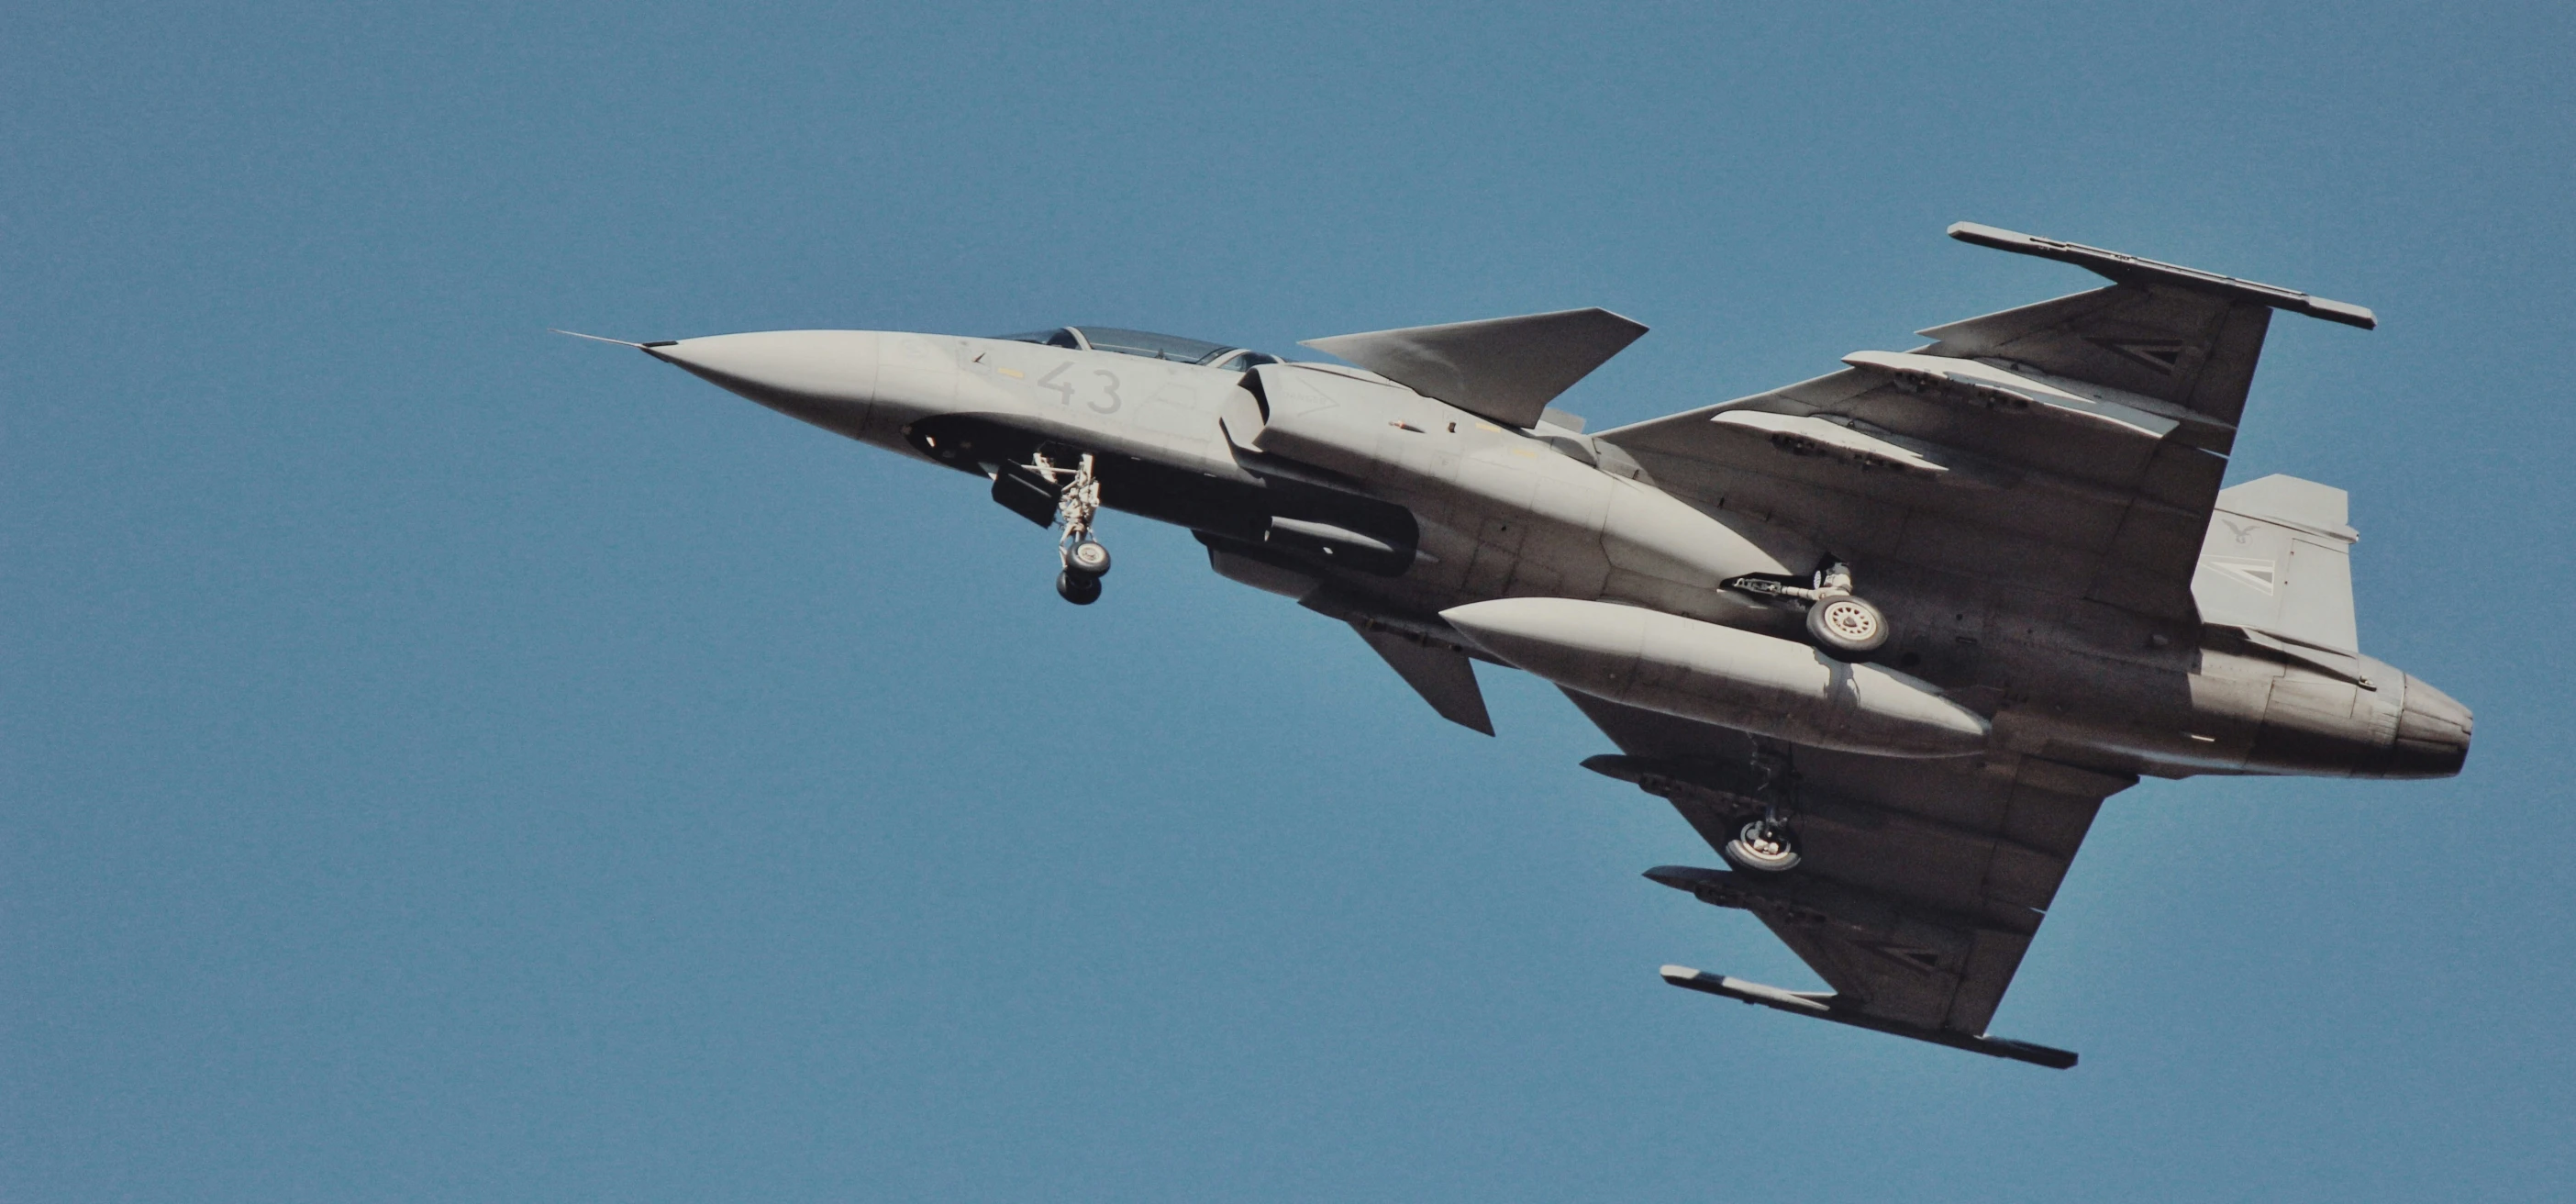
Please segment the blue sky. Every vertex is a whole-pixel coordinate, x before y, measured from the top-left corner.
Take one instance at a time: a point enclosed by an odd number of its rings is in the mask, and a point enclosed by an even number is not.
[[[2576,19],[2559,5],[1494,6],[24,5],[0,18],[0,727],[0,1195],[23,1200],[1391,1199],[2546,1199],[2576,1176],[2576,821],[2564,807],[2571,656],[2569,296],[2576,295]],[[1120,567],[1099,607],[1060,604],[1047,540],[966,483],[797,425],[632,354],[545,334],[554,325],[643,339],[797,326],[991,332],[1093,320],[1281,349],[1322,334],[1599,303],[1655,329],[1560,403],[1607,426],[1800,380],[1927,325],[2089,287],[2085,273],[1942,239],[1961,218],[2105,245],[2375,306],[2380,331],[2277,320],[2230,479],[2290,471],[2352,490],[2363,643],[2478,710],[2478,746],[2456,782],[2150,782],[2107,806],[1995,1028],[2086,1055],[2063,1075],[1724,1004],[1659,984],[1667,960],[1802,986],[1806,973],[1759,928],[1636,876],[1713,857],[1660,802],[1575,767],[1609,745],[1539,682],[1489,671],[1499,740],[1440,722],[1340,626],[1212,576],[1186,534],[1111,516]]]

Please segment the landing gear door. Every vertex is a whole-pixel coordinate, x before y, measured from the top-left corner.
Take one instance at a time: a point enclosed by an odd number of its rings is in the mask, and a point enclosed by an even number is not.
[[[994,467],[992,494],[993,500],[1041,527],[1051,526],[1056,521],[1059,506],[1057,489],[1019,465],[1005,462]]]

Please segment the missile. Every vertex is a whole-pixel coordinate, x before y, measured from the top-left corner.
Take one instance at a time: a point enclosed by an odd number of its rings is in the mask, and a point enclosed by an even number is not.
[[[1471,642],[1503,661],[1570,690],[1642,708],[1824,748],[1885,756],[1923,758],[1972,755],[1985,749],[1989,722],[1918,679],[1879,666],[1838,661],[1807,645],[1622,604],[1559,598],[1506,598],[1468,604],[1442,612],[1442,617]]]

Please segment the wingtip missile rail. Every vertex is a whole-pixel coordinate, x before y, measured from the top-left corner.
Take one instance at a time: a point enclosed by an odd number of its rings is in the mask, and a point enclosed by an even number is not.
[[[2057,1069],[2073,1068],[2079,1060],[2076,1052],[2003,1038],[1918,1027],[1885,1020],[1839,1006],[1833,993],[1793,991],[1677,965],[1664,965],[1659,973],[1669,985],[1785,1012],[1900,1036],[1984,1055]]]
[[[1958,222],[1947,228],[1949,237],[1976,245],[2074,264],[2123,284],[2167,284],[2221,294],[2367,330],[2376,329],[2376,314],[2367,307],[2316,297],[2303,292],[2122,253],[1968,222]]]

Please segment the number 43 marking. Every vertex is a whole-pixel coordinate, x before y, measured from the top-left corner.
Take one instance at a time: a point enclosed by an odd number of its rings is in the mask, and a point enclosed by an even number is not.
[[[1102,379],[1102,398],[1087,403],[1089,409],[1103,415],[1117,412],[1123,403],[1118,376],[1106,370],[1096,369],[1089,374]],[[1072,367],[1071,361],[1058,364],[1033,384],[1038,387],[1057,392],[1061,403],[1070,406],[1077,387],[1073,383],[1060,380]]]

